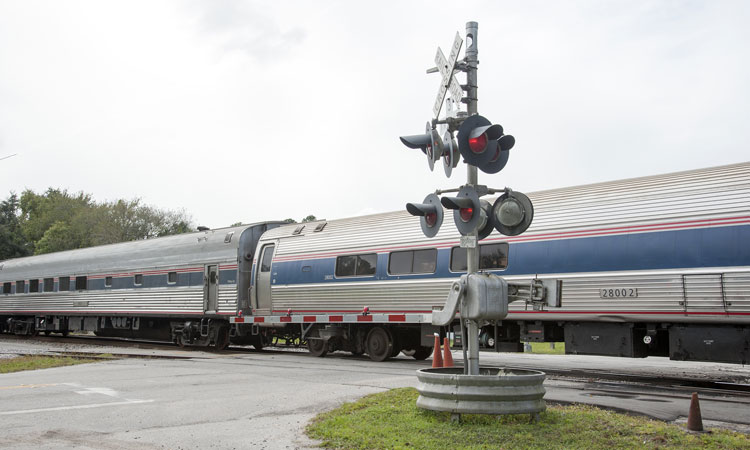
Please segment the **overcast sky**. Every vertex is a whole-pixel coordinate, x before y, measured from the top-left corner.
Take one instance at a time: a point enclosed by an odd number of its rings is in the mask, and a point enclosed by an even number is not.
[[[438,74],[426,75],[439,45],[447,56],[456,31],[464,35],[467,20],[479,21],[479,112],[517,138],[507,167],[496,175],[479,174],[480,183],[524,192],[733,163],[749,160],[750,78],[750,1],[488,1],[484,2],[224,1],[0,1],[0,156],[17,155],[0,161],[0,197],[29,188],[40,193],[50,186],[91,193],[99,201],[139,197],[155,207],[188,211],[196,224],[219,227],[233,223],[303,217],[310,214],[329,219],[400,209],[437,188],[457,187],[465,182],[463,164],[449,180],[439,166],[431,173],[421,152],[403,147],[397,136],[424,132],[439,85]]]

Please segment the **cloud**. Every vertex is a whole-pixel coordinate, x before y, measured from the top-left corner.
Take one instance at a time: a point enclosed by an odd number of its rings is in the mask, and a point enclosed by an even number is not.
[[[306,31],[298,26],[287,29],[282,28],[269,11],[265,11],[262,4],[250,3],[237,0],[229,0],[218,2],[195,2],[191,4],[192,10],[197,13],[197,29],[204,36],[208,36],[212,44],[226,52],[239,52],[259,61],[264,62],[271,62],[286,57],[296,48],[303,44],[307,35]]]

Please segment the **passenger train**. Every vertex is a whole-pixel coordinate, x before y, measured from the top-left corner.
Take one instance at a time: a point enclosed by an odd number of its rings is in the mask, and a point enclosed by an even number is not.
[[[268,222],[0,261],[0,331],[17,334],[91,332],[98,335],[169,340],[179,344],[224,347],[231,343],[262,347],[275,339],[306,344],[311,353],[320,357],[336,349],[364,355],[380,362],[401,352],[420,360],[429,357],[434,334],[455,331],[431,325],[432,310],[444,306],[451,282],[466,271],[465,252],[459,245],[459,233],[446,223],[433,239],[422,235],[418,218],[403,211],[345,219],[297,224]],[[548,278],[563,280],[561,307],[541,309],[511,302],[508,318],[482,326],[482,344],[500,351],[523,351],[522,341],[564,341],[566,353],[640,357],[656,355],[678,360],[720,361],[746,364],[750,361],[750,162],[732,165],[530,193],[535,209],[534,222],[523,235],[508,237],[494,233],[480,241],[480,269],[519,282]]]

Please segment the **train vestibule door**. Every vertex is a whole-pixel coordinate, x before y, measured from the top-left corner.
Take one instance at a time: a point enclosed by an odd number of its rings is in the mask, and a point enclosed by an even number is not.
[[[206,265],[204,271],[204,311],[207,313],[217,313],[219,277],[218,265]]]
[[[271,286],[273,278],[272,261],[275,249],[275,244],[268,244],[263,246],[258,261],[258,265],[256,269],[256,275],[255,292],[256,294],[255,303],[256,314],[271,314]]]

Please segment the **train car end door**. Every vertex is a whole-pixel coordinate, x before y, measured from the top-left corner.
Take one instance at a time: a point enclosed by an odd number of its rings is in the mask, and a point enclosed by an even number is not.
[[[204,309],[205,313],[217,313],[219,277],[218,265],[206,265],[204,271]]]
[[[276,244],[265,244],[262,248],[258,262],[258,266],[256,270],[255,291],[256,294],[255,303],[256,314],[270,314],[272,305],[271,298],[271,286],[274,276],[272,259],[273,260]]]

